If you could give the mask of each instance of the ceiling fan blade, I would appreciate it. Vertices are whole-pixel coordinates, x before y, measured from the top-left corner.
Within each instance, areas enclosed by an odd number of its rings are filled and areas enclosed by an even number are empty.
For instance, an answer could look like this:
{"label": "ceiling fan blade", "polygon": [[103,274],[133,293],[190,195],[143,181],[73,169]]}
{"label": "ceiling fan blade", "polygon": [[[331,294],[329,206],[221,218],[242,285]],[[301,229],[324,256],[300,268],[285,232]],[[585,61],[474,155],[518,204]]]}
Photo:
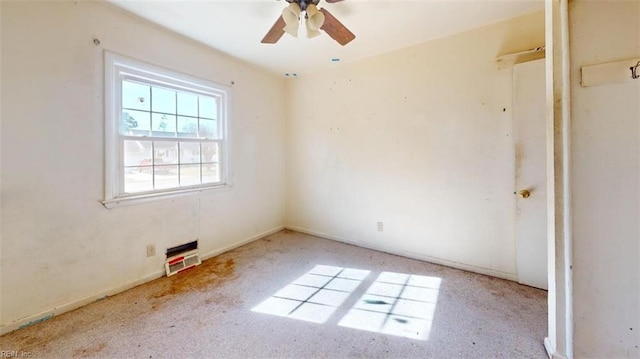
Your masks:
{"label": "ceiling fan blade", "polygon": [[328,3],[334,3],[343,1],[345,0],[324,0]]}
{"label": "ceiling fan blade", "polygon": [[284,28],[286,25],[282,16],[279,16],[277,20],[265,36],[261,41],[261,43],[266,43],[271,44],[275,43],[283,36],[284,32]]}
{"label": "ceiling fan blade", "polygon": [[321,29],[325,31],[332,38],[343,46],[355,39],[355,35],[349,30],[345,26],[326,10],[323,8],[319,10],[325,15],[325,19]]}

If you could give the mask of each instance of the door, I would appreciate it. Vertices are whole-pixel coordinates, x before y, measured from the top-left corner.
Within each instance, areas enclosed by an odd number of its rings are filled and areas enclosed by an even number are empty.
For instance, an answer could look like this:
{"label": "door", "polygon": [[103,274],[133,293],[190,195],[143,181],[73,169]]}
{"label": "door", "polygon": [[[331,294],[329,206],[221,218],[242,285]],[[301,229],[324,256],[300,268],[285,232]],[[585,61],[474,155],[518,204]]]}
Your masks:
{"label": "door", "polygon": [[515,65],[513,69],[514,89],[514,122],[516,206],[516,227],[517,269],[518,281],[523,284],[547,290],[548,279],[547,274],[547,232],[546,173],[545,76],[545,61],[543,59]]}

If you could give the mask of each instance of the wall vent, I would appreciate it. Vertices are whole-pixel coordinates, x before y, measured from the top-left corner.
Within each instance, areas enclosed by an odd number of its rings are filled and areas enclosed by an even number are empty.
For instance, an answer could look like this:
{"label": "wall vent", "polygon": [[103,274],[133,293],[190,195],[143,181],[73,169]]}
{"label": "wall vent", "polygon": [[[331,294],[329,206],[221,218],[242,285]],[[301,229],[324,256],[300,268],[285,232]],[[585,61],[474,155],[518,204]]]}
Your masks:
{"label": "wall vent", "polygon": [[191,251],[185,252],[178,255],[167,258],[165,265],[167,276],[170,276],[178,273],[182,271],[193,267],[202,264],[197,250],[193,250]]}
{"label": "wall vent", "polygon": [[167,276],[173,275],[179,272],[201,264],[201,261],[198,254],[198,240],[180,245],[167,249],[166,252],[167,259],[165,265]]}
{"label": "wall vent", "polygon": [[167,258],[176,256],[183,253],[190,251],[195,250],[198,248],[198,240],[187,243],[166,249],[166,254]]}

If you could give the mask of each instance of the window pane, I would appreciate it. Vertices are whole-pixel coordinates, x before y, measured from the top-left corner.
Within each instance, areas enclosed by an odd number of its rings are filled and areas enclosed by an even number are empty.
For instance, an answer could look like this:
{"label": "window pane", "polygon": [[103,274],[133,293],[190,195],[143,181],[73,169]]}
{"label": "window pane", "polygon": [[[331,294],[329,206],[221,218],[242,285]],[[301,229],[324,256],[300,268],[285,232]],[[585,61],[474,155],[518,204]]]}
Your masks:
{"label": "window pane", "polygon": [[171,90],[161,89],[163,88],[152,87],[151,91],[152,95],[152,112],[159,112],[172,114],[176,114],[176,92]]}
{"label": "window pane", "polygon": [[217,119],[217,103],[216,99],[209,97],[199,97],[199,117],[204,118],[213,119]]}
{"label": "window pane", "polygon": [[199,138],[217,139],[217,121],[213,120],[200,119]]}
{"label": "window pane", "polygon": [[153,190],[153,183],[152,176],[151,167],[131,167],[125,169],[124,182],[124,192],[129,193],[133,193],[149,191]]}
{"label": "window pane", "polygon": [[202,143],[202,147],[201,154],[202,162],[205,163],[219,162],[218,155],[218,143]]}
{"label": "window pane", "polygon": [[154,141],[154,166],[170,164],[178,164],[178,150],[176,142],[162,141]]}
{"label": "window pane", "polygon": [[162,165],[158,166],[154,166],[155,189],[162,189],[167,188],[178,187],[178,169],[176,165]]}
{"label": "window pane", "polygon": [[180,142],[180,163],[183,164],[196,163],[200,163],[200,144],[191,142]]}
{"label": "window pane", "polygon": [[152,142],[150,141],[124,140],[124,166],[134,166],[151,165]]}
{"label": "window pane", "polygon": [[151,124],[151,118],[149,112],[136,111],[132,110],[124,110],[122,114],[122,133],[126,135],[149,135],[150,128]]}
{"label": "window pane", "polygon": [[190,116],[197,117],[198,115],[198,96],[179,92],[177,94],[177,114],[180,115]]}
{"label": "window pane", "polygon": [[220,177],[219,164],[215,163],[211,163],[209,164],[203,164],[202,167],[202,183],[217,183],[221,181]]}
{"label": "window pane", "polygon": [[200,165],[180,165],[180,186],[186,186],[197,185],[201,183],[200,180]]}
{"label": "window pane", "polygon": [[176,127],[176,117],[171,115],[152,113],[152,122],[153,136],[166,137],[175,137]]}
{"label": "window pane", "polygon": [[198,130],[198,123],[197,118],[186,117],[178,116],[178,137],[187,138],[196,138]]}
{"label": "window pane", "polygon": [[150,86],[127,81],[122,81],[122,107],[128,109],[144,110],[149,111],[150,109]]}

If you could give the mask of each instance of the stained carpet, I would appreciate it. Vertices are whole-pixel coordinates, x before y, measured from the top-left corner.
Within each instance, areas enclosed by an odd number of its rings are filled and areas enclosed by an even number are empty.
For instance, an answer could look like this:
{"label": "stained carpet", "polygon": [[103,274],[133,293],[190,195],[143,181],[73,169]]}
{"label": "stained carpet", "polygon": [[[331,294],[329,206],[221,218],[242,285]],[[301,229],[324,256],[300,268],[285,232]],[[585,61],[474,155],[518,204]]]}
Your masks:
{"label": "stained carpet", "polygon": [[205,261],[201,266],[168,278],[159,279],[24,329],[0,337],[0,350],[28,353],[31,358],[335,358],[546,358],[542,340],[546,336],[547,318],[546,292],[512,282],[392,255],[286,230]]}

